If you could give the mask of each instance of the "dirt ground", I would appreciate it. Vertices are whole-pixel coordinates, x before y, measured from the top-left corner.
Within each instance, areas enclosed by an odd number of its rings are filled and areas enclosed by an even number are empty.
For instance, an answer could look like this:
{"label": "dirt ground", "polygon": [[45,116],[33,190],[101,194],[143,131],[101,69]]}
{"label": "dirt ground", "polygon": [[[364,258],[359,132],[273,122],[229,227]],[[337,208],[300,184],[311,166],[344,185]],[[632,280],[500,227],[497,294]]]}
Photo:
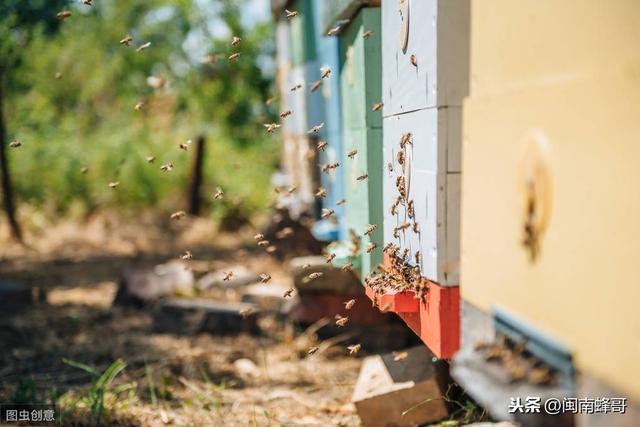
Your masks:
{"label": "dirt ground", "polygon": [[[91,425],[94,376],[62,360],[80,362],[102,372],[120,358],[127,366],[104,391],[105,424],[156,426],[161,425],[223,426],[272,425],[360,425],[350,398],[362,358],[349,356],[345,348],[338,345],[309,357],[305,352],[313,343],[313,334],[294,333],[290,327],[268,316],[260,320],[264,333],[260,336],[219,337],[206,334],[179,336],[153,332],[151,309],[111,306],[120,273],[124,267],[151,265],[176,258],[186,250],[193,252],[193,270],[201,273],[240,263],[257,272],[266,271],[273,276],[273,282],[288,287],[291,281],[284,264],[253,248],[251,229],[232,234],[218,233],[207,220],[187,219],[179,224],[168,224],[144,217],[134,222],[96,216],[81,226],[71,223],[45,227],[26,238],[26,246],[5,243],[0,249],[0,279],[21,281],[41,290],[42,302],[0,316],[0,401],[56,402],[66,414],[66,424]],[[238,296],[232,291],[223,297],[233,300]]]}

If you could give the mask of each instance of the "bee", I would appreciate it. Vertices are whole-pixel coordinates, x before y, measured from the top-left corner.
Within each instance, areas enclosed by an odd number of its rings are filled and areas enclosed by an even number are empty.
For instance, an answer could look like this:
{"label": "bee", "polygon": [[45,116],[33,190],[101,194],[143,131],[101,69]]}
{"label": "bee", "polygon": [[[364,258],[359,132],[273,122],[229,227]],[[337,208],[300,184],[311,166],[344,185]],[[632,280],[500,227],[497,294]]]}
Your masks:
{"label": "bee", "polygon": [[135,111],[139,111],[142,110],[145,105],[146,104],[142,101],[140,101],[135,104],[134,109]]}
{"label": "bee", "polygon": [[261,284],[262,283],[266,283],[270,281],[271,280],[271,276],[269,274],[263,273],[259,275]]}
{"label": "bee", "polygon": [[398,151],[396,155],[396,160],[398,164],[403,165],[404,165],[405,159],[404,151]]}
{"label": "bee", "polygon": [[250,307],[246,307],[248,308],[244,308],[239,311],[239,314],[244,318],[248,317],[253,311],[254,310]]}
{"label": "bee", "polygon": [[387,168],[390,173],[394,171],[393,170],[394,168],[392,163],[390,162],[387,163]]}
{"label": "bee", "polygon": [[147,156],[146,159],[147,163],[153,163],[156,159],[156,157],[152,155],[151,156]]}
{"label": "bee", "polygon": [[373,252],[377,247],[378,246],[374,243],[370,243],[367,247],[366,252],[369,253]]}
{"label": "bee", "polygon": [[361,344],[355,344],[347,347],[348,350],[350,355],[356,354],[360,351],[361,347]]}
{"label": "bee", "polygon": [[80,170],[80,171],[82,174],[86,174],[88,171],[88,167],[82,167]]}
{"label": "bee", "polygon": [[186,216],[186,212],[182,210],[174,212],[170,215],[170,219],[173,220],[179,220]]}
{"label": "bee", "polygon": [[276,123],[271,123],[267,124],[263,124],[263,125],[266,129],[267,133],[272,133],[277,129],[281,127],[281,125]]}
{"label": "bee", "polygon": [[126,35],[126,36],[118,42],[121,44],[127,46],[131,46],[133,39],[130,35]]}
{"label": "bee", "polygon": [[335,252],[330,254],[325,256],[326,263],[332,263],[336,256]]}
{"label": "bee", "polygon": [[276,236],[277,239],[283,239],[290,236],[294,234],[294,230],[290,227],[285,227],[277,232],[275,236]]}
{"label": "bee", "polygon": [[374,231],[377,229],[377,225],[375,224],[369,224],[366,229],[364,233],[364,235],[370,236],[373,232]]}
{"label": "bee", "polygon": [[225,272],[223,270],[223,281],[230,281],[230,280],[233,276],[234,275],[233,271]]}
{"label": "bee", "polygon": [[119,181],[114,181],[112,182],[111,182],[107,185],[111,188],[114,189],[118,187],[120,183]]}
{"label": "bee", "polygon": [[337,162],[333,162],[335,163],[329,163],[323,166],[321,170],[322,170],[322,172],[328,173],[329,171],[337,168],[338,166],[339,168],[339,163]]}
{"label": "bee", "polygon": [[361,175],[356,178],[357,181],[362,181],[368,179],[368,173],[365,173]]}
{"label": "bee", "polygon": [[408,353],[405,351],[403,352],[393,352],[394,359],[392,359],[396,362],[403,361],[408,357]]}
{"label": "bee", "polygon": [[239,58],[241,54],[237,52],[232,54],[228,57],[229,62],[230,61],[235,61]]}
{"label": "bee", "polygon": [[337,35],[341,27],[342,26],[337,26],[333,28],[331,28],[329,29],[326,34],[328,36],[333,36]]}
{"label": "bee", "polygon": [[55,79],[58,80],[62,78],[63,76],[61,72],[56,72],[54,76]]}
{"label": "bee", "polygon": [[323,276],[325,274],[321,272],[313,272],[307,276],[309,280],[314,280]]}
{"label": "bee", "polygon": [[278,248],[274,245],[271,245],[267,247],[266,250],[267,253],[270,254],[274,253],[277,249]]}
{"label": "bee", "polygon": [[151,46],[151,42],[147,42],[139,46],[136,50],[136,52],[140,52],[150,47]]}
{"label": "bee", "polygon": [[289,89],[293,92],[294,92],[302,88],[302,85],[301,84],[297,84],[290,88],[292,89]]}
{"label": "bee", "polygon": [[270,105],[275,101],[276,97],[270,97],[272,98],[268,98],[265,102],[265,105]]}
{"label": "bee", "polygon": [[293,186],[288,189],[287,190],[288,195],[290,195],[297,191],[297,187],[295,186]]}
{"label": "bee", "polygon": [[417,67],[418,64],[416,55],[414,54],[413,53],[410,57],[410,61],[413,66]]}
{"label": "bee", "polygon": [[394,244],[391,242],[389,242],[385,244],[382,251],[386,253],[390,251],[394,248]]}
{"label": "bee", "polygon": [[313,82],[310,87],[310,90],[312,93],[317,91],[321,86],[322,84],[322,80],[318,80],[314,82]]}
{"label": "bee", "polygon": [[404,148],[407,143],[411,143],[412,137],[412,133],[406,133],[402,135],[400,142],[400,147],[403,148]]}
{"label": "bee", "polygon": [[419,224],[416,222],[414,222],[412,226],[412,229],[414,233],[418,234],[419,232]]}
{"label": "bee", "polygon": [[187,151],[189,147],[192,143],[192,140],[188,140],[184,143],[180,143],[179,146],[179,148],[185,151]]}
{"label": "bee", "polygon": [[295,291],[293,290],[295,289],[291,288],[286,291],[285,292],[283,295],[284,298],[288,298],[292,296],[292,293]]}
{"label": "bee", "polygon": [[352,299],[343,303],[345,307],[346,310],[350,310],[355,304],[356,303],[356,299]]}
{"label": "bee", "polygon": [[371,111],[373,112],[377,112],[383,109],[384,103],[381,102],[379,103],[374,104]]}
{"label": "bee", "polygon": [[216,191],[213,196],[213,197],[215,200],[219,200],[223,198],[224,194],[224,192],[221,187],[217,187],[216,190]]}
{"label": "bee", "polygon": [[183,260],[190,260],[194,257],[193,256],[191,252],[187,250],[180,258]]}
{"label": "bee", "polygon": [[258,233],[253,236],[253,238],[257,241],[265,240],[264,239],[264,234],[260,233]]}
{"label": "bee", "polygon": [[349,318],[346,316],[344,316],[336,315],[336,320],[335,322],[337,326],[344,327],[348,322]]}
{"label": "bee", "polygon": [[242,40],[240,37],[234,36],[233,36],[231,41],[231,45],[235,47],[236,46],[240,45],[240,44]]}
{"label": "bee", "polygon": [[321,218],[324,219],[331,217],[335,212],[333,209],[323,208],[321,214]]}
{"label": "bee", "polygon": [[363,38],[367,39],[368,38],[372,36],[373,35],[373,31],[369,30],[365,30],[363,34]]}
{"label": "bee", "polygon": [[286,9],[285,8],[285,13],[287,18],[290,19],[294,18],[294,17],[298,16],[299,12],[297,11],[290,11]]}
{"label": "bee", "polygon": [[172,162],[168,162],[168,163],[161,165],[160,169],[165,172],[169,172],[173,170],[173,164]]}
{"label": "bee", "polygon": [[291,109],[280,113],[279,117],[282,119],[283,119],[291,115],[292,113]]}
{"label": "bee", "polygon": [[420,251],[416,251],[414,255],[415,262],[418,264],[420,263]]}
{"label": "bee", "polygon": [[326,79],[324,78],[329,78],[332,71],[330,67],[325,67],[320,69],[321,73],[321,78]]}
{"label": "bee", "polygon": [[326,148],[328,144],[326,141],[320,141],[317,146],[317,149],[321,151],[324,151]]}
{"label": "bee", "polygon": [[309,348],[307,352],[308,355],[312,355],[316,353],[319,349],[319,347],[315,346],[310,348]]}
{"label": "bee", "polygon": [[22,146],[22,142],[19,140],[14,140],[10,142],[9,147],[12,148],[18,148]]}
{"label": "bee", "polygon": [[309,263],[307,263],[303,265],[302,268],[304,270],[306,270],[310,268],[311,266],[311,264]]}
{"label": "bee", "polygon": [[83,0],[83,4],[86,5],[92,6],[92,1],[94,0]]}
{"label": "bee", "polygon": [[258,245],[262,247],[268,247],[270,244],[271,243],[267,240],[261,240],[257,242]]}
{"label": "bee", "polygon": [[346,271],[351,271],[353,268],[353,263],[350,262],[341,267],[341,270]]}
{"label": "bee", "polygon": [[336,203],[337,207],[338,206],[342,205],[346,203],[346,199],[344,198],[339,200]]}
{"label": "bee", "polygon": [[59,12],[56,14],[56,18],[60,20],[64,20],[70,17],[71,17],[71,12],[67,10],[62,10],[64,11]]}
{"label": "bee", "polygon": [[324,122],[321,123],[321,124],[314,126],[307,131],[308,134],[315,133],[319,132],[323,127],[324,126]]}
{"label": "bee", "polygon": [[327,189],[323,187],[320,187],[315,194],[315,196],[319,198],[323,198],[326,197],[327,193]]}
{"label": "bee", "polygon": [[351,159],[354,159],[358,152],[358,150],[356,149],[352,150],[346,155]]}
{"label": "bee", "polygon": [[414,203],[412,199],[408,204],[407,207],[407,215],[410,219],[414,219],[415,217],[415,212]]}

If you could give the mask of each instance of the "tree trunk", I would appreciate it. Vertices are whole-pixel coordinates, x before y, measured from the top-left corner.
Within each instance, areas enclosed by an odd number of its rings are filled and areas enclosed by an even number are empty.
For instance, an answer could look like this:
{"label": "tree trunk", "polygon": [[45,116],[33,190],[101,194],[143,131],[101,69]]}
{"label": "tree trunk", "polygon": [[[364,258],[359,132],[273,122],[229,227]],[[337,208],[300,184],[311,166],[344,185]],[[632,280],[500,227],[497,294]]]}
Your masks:
{"label": "tree trunk", "polygon": [[192,215],[197,215],[200,213],[201,201],[201,190],[200,192],[203,176],[203,169],[204,153],[205,139],[203,135],[199,135],[196,141],[194,162],[193,162],[189,192],[189,203],[188,212]]}
{"label": "tree trunk", "polygon": [[18,241],[22,241],[22,236],[21,229],[17,221],[15,214],[15,209],[9,165],[7,149],[8,145],[7,140],[4,111],[3,107],[4,99],[4,80],[2,74],[0,74],[0,163],[1,185],[3,197],[3,202],[4,208],[9,224],[12,237]]}

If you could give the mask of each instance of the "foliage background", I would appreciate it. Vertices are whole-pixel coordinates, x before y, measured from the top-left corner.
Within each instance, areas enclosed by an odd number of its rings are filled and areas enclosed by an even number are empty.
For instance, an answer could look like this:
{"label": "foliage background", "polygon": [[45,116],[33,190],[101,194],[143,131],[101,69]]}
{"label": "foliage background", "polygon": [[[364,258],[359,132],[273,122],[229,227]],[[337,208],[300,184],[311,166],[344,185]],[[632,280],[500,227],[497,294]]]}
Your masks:
{"label": "foliage background", "polygon": [[[271,95],[273,40],[270,21],[243,23],[246,1],[153,0],[137,1],[95,0],[91,6],[75,2],[35,0],[24,2],[7,0],[0,8],[0,29],[5,79],[5,110],[8,138],[22,140],[22,148],[10,150],[10,165],[18,204],[47,212],[52,215],[86,214],[101,208],[116,208],[132,212],[149,206],[170,212],[184,207],[193,148],[185,153],[177,145],[202,133],[207,139],[205,170],[205,197],[213,215],[219,219],[240,214],[250,217],[266,207],[271,196],[270,177],[277,164],[278,148],[277,137],[266,136],[261,123],[274,120],[278,113],[264,103]],[[169,84],[156,90],[147,83],[150,76],[163,77]],[[229,196],[213,205],[211,195],[217,185]],[[54,15],[66,7],[73,15],[59,23]],[[132,47],[121,46],[118,41],[129,33],[134,39]],[[176,168],[170,173],[160,171],[160,165],[171,160]],[[232,34],[243,38],[242,44],[236,49],[229,44]],[[240,61],[230,62],[226,58],[235,50],[241,53]],[[136,52],[136,47],[148,41],[152,44],[147,50]],[[212,52],[218,59],[213,64],[202,59]],[[137,101],[145,101],[144,111],[133,111]],[[108,182],[121,181],[117,190],[109,189]],[[155,164],[145,162],[148,155],[156,155]]]}

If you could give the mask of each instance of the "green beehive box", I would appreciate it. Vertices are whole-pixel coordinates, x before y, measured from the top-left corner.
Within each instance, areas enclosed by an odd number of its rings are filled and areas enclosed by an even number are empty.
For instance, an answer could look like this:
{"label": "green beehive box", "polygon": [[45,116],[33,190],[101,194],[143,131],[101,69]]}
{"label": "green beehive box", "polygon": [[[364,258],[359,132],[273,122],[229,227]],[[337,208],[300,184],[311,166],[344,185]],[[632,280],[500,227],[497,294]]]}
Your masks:
{"label": "green beehive box", "polygon": [[[343,149],[341,165],[343,169],[346,201],[346,230],[352,229],[361,237],[360,256],[354,264],[359,264],[362,279],[382,262],[383,233],[382,178],[382,115],[380,111],[372,112],[372,106],[381,101],[382,93],[381,39],[380,35],[381,13],[379,8],[362,8],[340,35],[340,82],[342,102],[343,136]],[[377,229],[369,236],[363,236],[368,224],[377,224]],[[378,247],[370,253],[366,253],[369,243],[375,243]],[[354,159],[347,158],[347,154],[354,149],[359,150]],[[367,38],[363,37],[364,31],[372,30],[374,34]],[[356,178],[366,173],[369,179],[360,181]]]}

